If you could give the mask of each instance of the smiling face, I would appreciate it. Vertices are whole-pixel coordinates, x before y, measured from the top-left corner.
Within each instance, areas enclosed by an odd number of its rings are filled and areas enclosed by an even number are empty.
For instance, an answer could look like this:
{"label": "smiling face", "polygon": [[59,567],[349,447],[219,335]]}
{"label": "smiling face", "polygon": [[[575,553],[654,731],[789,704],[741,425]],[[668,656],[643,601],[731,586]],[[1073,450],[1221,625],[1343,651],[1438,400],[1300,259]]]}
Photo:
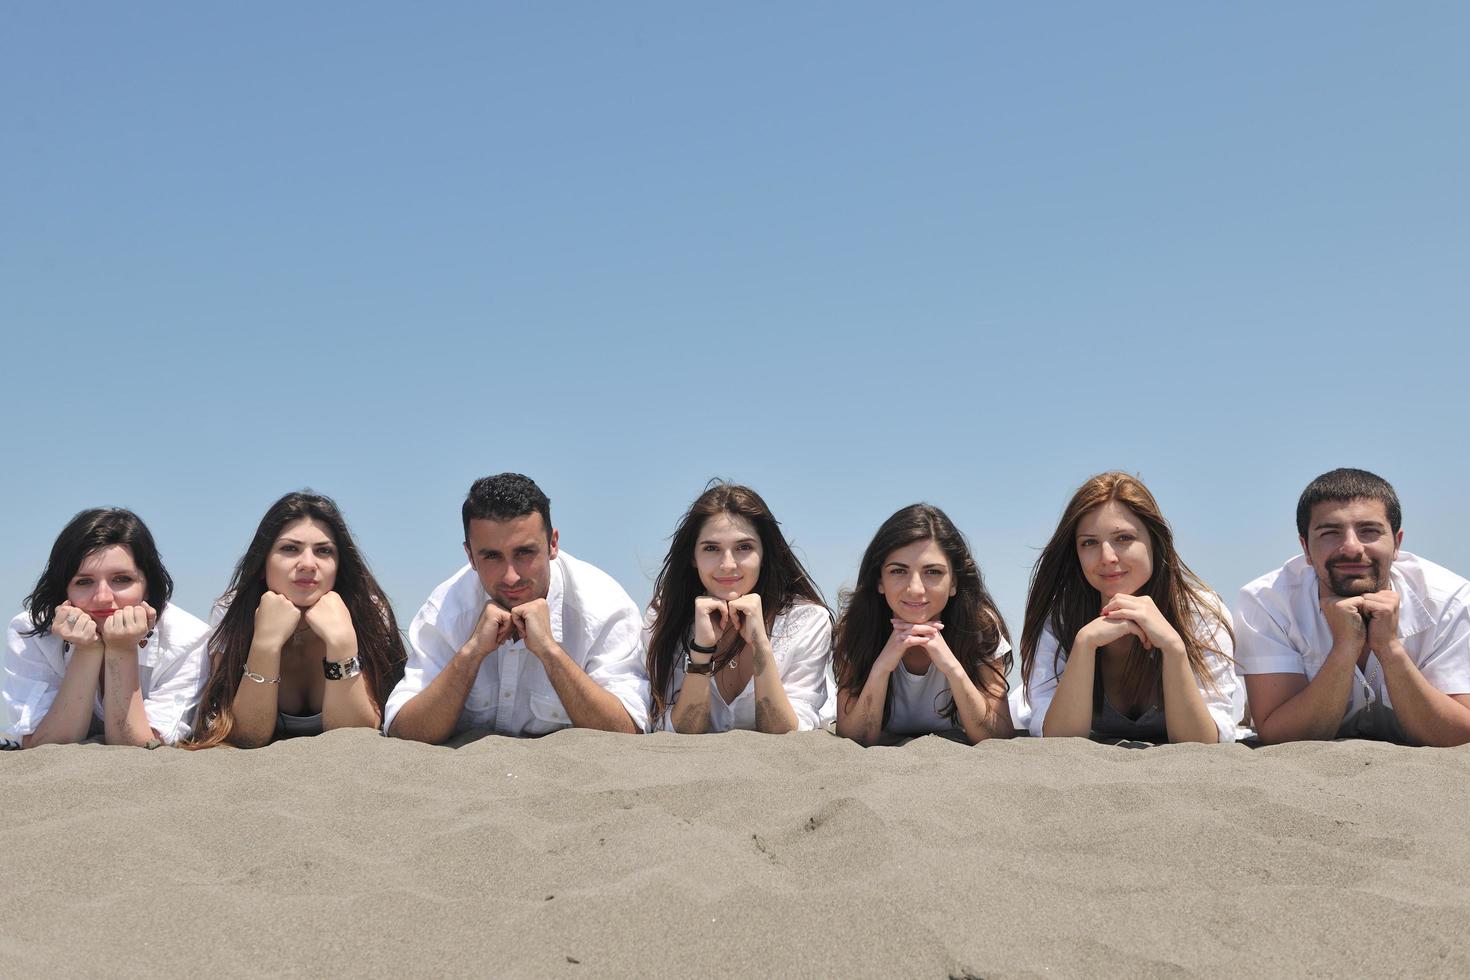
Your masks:
{"label": "smiling face", "polygon": [[309,608],[334,587],[338,568],[338,553],[335,541],[326,527],[315,519],[307,517],[299,519],[283,528],[273,545],[265,566],[266,588],[285,597],[300,608]]}
{"label": "smiling face", "polygon": [[947,556],[938,543],[932,539],[924,539],[894,550],[887,555],[880,570],[878,590],[885,598],[895,617],[910,623],[924,623],[938,620],[950,597],[955,596],[956,588],[953,572]]}
{"label": "smiling face", "polygon": [[484,589],[499,605],[508,610],[521,604],[548,596],[550,577],[550,562],[556,558],[558,533],[553,529],[548,535],[541,513],[533,513],[504,521],[476,518],[469,521],[469,539],[465,544],[467,555]]}
{"label": "smiling face", "polygon": [[1384,503],[1378,500],[1359,498],[1347,501],[1325,501],[1313,505],[1309,519],[1307,537],[1301,542],[1307,558],[1321,580],[1338,596],[1349,597],[1379,591],[1388,587],[1392,562],[1396,558],[1402,539],[1402,530],[1393,534]]}
{"label": "smiling face", "polygon": [[89,613],[99,625],[115,610],[140,604],[145,599],[147,584],[128,546],[117,544],[102,547],[86,555],[67,584],[67,599],[72,605]]}
{"label": "smiling face", "polygon": [[1119,594],[1135,594],[1146,585],[1152,574],[1152,551],[1147,529],[1133,511],[1117,501],[1110,501],[1084,514],[1078,525],[1075,538],[1079,564],[1086,581],[1100,593],[1104,602]]}
{"label": "smiling face", "polygon": [[738,598],[755,590],[761,568],[762,552],[758,531],[750,520],[740,515],[721,513],[707,519],[700,530],[695,544],[694,565],[707,595],[728,600]]}

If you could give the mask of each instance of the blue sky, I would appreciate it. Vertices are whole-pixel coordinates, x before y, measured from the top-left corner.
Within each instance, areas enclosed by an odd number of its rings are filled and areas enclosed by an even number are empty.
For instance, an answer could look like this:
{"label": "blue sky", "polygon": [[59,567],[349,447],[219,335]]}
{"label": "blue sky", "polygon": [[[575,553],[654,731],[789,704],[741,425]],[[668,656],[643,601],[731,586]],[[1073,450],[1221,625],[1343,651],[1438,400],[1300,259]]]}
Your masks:
{"label": "blue sky", "polygon": [[534,476],[551,497],[564,548],[609,570],[642,602],[679,515],[713,475],[749,483],[765,495],[830,599],[852,578],[868,537],[892,510],[921,498],[945,508],[967,534],[1013,631],[1019,631],[1029,568],[1072,490],[1091,473],[1117,467],[1143,475],[1175,526],[1184,559],[1225,596],[1294,552],[1293,501],[1311,476],[1340,464],[1377,470],[1401,491],[1408,549],[1470,573],[1463,424],[1470,279],[1466,41],[1470,9],[1455,3],[1110,4],[839,4],[8,4],[0,14],[0,315],[7,351],[0,591],[17,610],[64,521],[87,505],[130,505],[153,527],[185,607],[203,616],[272,499],[306,485],[336,497],[404,619],[462,560],[457,506],[474,477],[511,468]]}

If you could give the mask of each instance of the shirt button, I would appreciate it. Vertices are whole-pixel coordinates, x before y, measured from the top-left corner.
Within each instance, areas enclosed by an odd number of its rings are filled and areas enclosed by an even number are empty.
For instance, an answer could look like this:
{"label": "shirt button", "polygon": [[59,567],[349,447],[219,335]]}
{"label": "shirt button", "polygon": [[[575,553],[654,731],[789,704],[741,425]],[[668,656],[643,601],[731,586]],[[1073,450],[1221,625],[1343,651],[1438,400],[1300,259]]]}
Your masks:
{"label": "shirt button", "polygon": [[503,690],[502,693],[502,698],[508,698],[512,695],[510,690]]}

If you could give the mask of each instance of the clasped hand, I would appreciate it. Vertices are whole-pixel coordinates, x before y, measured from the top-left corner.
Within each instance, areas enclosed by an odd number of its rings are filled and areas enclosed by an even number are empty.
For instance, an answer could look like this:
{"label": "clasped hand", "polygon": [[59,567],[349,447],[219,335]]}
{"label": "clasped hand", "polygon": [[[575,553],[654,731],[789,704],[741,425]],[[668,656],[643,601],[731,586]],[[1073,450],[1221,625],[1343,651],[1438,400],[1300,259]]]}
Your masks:
{"label": "clasped hand", "polygon": [[1180,636],[1149,596],[1137,596],[1119,593],[1104,602],[1098,617],[1079,630],[1075,645],[1099,649],[1125,636],[1131,635],[1137,638],[1144,649],[1182,653],[1184,649]]}
{"label": "clasped hand", "polygon": [[350,613],[339,594],[334,591],[328,592],[309,608],[301,609],[280,593],[267,591],[262,595],[255,614],[255,640],[278,650],[304,625],[323,640],[329,650],[340,651],[356,646],[356,636]]}
{"label": "clasped hand", "polygon": [[1319,592],[1319,603],[1332,635],[1334,647],[1341,647],[1350,651],[1355,657],[1361,655],[1365,646],[1380,657],[1387,655],[1399,636],[1399,595],[1391,589],[1349,597],[1341,597],[1322,588]]}
{"label": "clasped hand", "polygon": [[703,646],[714,646],[730,630],[735,629],[746,643],[753,645],[766,638],[763,611],[760,595],[755,592],[724,599],[711,596],[701,596],[695,600],[694,631],[694,643]]}
{"label": "clasped hand", "polygon": [[68,601],[64,601],[56,608],[53,621],[53,629],[65,643],[69,643],[79,651],[97,652],[104,651],[113,654],[131,653],[134,647],[141,648],[156,626],[157,613],[147,602],[115,610],[108,615],[100,627],[91,615]]}
{"label": "clasped hand", "polygon": [[895,618],[891,620],[893,630],[876,663],[891,671],[896,668],[905,655],[912,650],[922,650],[933,664],[946,672],[960,665],[941,634],[945,624],[936,620],[923,623],[911,623],[905,620]]}
{"label": "clasped hand", "polygon": [[499,649],[503,644],[518,637],[524,639],[527,649],[540,658],[545,656],[556,643],[550,623],[549,605],[543,597],[516,606],[508,610],[490,600],[486,601],[467,645],[477,656],[485,656]]}

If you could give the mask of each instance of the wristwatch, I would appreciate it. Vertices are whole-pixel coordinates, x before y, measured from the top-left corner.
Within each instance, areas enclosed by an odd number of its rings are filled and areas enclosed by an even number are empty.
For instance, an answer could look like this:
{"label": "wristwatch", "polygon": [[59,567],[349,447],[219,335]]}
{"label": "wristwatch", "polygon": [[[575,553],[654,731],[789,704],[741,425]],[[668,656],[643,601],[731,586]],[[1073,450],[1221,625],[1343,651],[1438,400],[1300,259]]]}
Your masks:
{"label": "wristwatch", "polygon": [[344,679],[354,677],[360,674],[360,660],[355,656],[345,661],[331,661],[324,657],[322,659],[323,668],[326,679],[331,680]]}
{"label": "wristwatch", "polygon": [[713,673],[714,667],[714,662],[713,658],[703,663],[699,663],[693,662],[690,654],[686,651],[684,667],[685,673],[691,675],[709,675]]}

